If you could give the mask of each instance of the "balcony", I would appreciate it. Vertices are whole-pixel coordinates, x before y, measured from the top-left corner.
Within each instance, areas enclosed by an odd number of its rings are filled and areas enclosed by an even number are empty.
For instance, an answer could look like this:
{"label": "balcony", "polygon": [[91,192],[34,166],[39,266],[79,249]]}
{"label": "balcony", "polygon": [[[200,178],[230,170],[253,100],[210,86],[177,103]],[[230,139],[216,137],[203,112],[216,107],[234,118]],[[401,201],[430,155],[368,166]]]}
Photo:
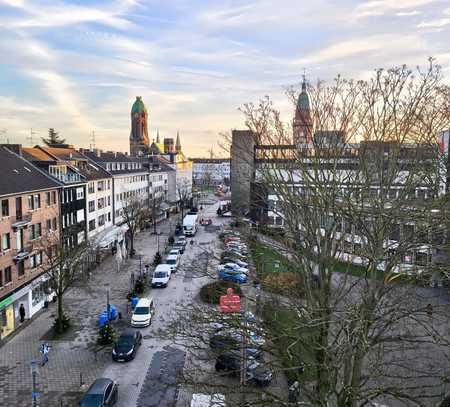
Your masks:
{"label": "balcony", "polygon": [[33,250],[32,245],[26,245],[19,249],[13,250],[13,261],[16,263],[28,257],[29,255],[32,251]]}
{"label": "balcony", "polygon": [[28,213],[29,214],[16,215],[12,222],[12,228],[15,230],[27,226],[31,221],[32,215]]}

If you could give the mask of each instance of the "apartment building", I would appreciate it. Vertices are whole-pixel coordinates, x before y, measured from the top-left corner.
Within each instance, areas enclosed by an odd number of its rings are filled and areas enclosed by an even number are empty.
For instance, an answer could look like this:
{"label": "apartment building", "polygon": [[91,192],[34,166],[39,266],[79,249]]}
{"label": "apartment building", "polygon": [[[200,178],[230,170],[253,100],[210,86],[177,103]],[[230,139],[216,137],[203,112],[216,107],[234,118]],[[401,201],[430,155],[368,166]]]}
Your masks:
{"label": "apartment building", "polygon": [[1,145],[0,150],[0,158],[2,173],[0,180],[0,202],[1,206],[0,221],[0,310],[1,324],[0,339],[5,338],[20,325],[20,314],[19,310],[22,304],[25,311],[25,318],[30,318],[43,307],[45,302],[48,298],[49,291],[45,271],[47,262],[42,250],[41,240],[45,238],[47,234],[59,234],[60,222],[59,192],[63,186],[58,182],[21,157],[21,145]]}
{"label": "apartment building", "polygon": [[198,186],[208,186],[229,185],[230,181],[230,159],[224,158],[193,158],[192,161],[193,162],[192,171],[193,185]]}
{"label": "apartment building", "polygon": [[[87,179],[75,165],[71,160],[67,160],[66,157],[61,158],[42,147],[34,147],[32,148],[23,148],[23,157],[54,179],[60,183],[62,187],[59,190],[61,237],[66,245],[74,247],[86,240],[87,236],[86,211],[86,195]],[[70,149],[66,144],[61,146],[65,148]],[[71,154],[69,150],[69,159]]]}

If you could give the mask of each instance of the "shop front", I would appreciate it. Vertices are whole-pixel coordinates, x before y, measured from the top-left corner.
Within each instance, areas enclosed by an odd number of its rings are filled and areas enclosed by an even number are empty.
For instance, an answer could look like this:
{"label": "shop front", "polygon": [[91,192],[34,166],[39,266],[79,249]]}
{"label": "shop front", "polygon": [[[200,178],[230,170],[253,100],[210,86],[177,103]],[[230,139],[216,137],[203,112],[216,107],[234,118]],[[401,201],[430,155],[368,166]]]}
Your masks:
{"label": "shop front", "polygon": [[12,300],[12,296],[10,296],[0,301],[0,310],[1,324],[0,339],[6,338],[14,329],[14,313]]}

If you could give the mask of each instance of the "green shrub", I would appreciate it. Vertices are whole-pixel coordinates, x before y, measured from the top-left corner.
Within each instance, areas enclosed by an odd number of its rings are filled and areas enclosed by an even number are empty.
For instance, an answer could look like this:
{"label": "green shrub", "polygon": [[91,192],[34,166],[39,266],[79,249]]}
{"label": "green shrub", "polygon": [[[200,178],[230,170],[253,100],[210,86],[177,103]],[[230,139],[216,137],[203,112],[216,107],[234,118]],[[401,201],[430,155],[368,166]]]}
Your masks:
{"label": "green shrub", "polygon": [[135,284],[134,290],[136,294],[141,294],[143,293],[145,289],[145,285],[143,280],[142,279],[138,279]]}
{"label": "green shrub", "polygon": [[200,288],[200,297],[204,302],[214,304],[219,304],[219,300],[221,295],[226,295],[228,288],[232,288],[235,294],[242,295],[240,286],[236,283],[231,282],[227,281],[214,281],[216,282],[209,283]]}
{"label": "green shrub", "polygon": [[155,267],[162,263],[162,257],[160,253],[158,252],[157,252],[154,257],[153,262],[153,266]]}
{"label": "green shrub", "polygon": [[113,328],[111,327],[109,323],[105,323],[99,330],[99,334],[98,336],[97,343],[101,345],[108,345],[114,342],[115,338],[115,332]]}

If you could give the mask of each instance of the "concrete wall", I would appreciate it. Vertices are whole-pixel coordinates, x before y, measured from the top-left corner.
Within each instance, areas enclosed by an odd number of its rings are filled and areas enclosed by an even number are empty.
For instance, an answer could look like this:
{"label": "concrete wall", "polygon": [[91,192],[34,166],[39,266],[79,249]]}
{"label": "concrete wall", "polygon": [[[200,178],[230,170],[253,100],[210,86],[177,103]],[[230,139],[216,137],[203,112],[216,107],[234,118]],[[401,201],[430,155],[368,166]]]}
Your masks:
{"label": "concrete wall", "polygon": [[250,199],[251,183],[254,178],[254,151],[255,141],[252,132],[248,130],[232,130],[231,162],[231,189],[232,211],[233,215],[238,216],[246,215],[250,208]]}

